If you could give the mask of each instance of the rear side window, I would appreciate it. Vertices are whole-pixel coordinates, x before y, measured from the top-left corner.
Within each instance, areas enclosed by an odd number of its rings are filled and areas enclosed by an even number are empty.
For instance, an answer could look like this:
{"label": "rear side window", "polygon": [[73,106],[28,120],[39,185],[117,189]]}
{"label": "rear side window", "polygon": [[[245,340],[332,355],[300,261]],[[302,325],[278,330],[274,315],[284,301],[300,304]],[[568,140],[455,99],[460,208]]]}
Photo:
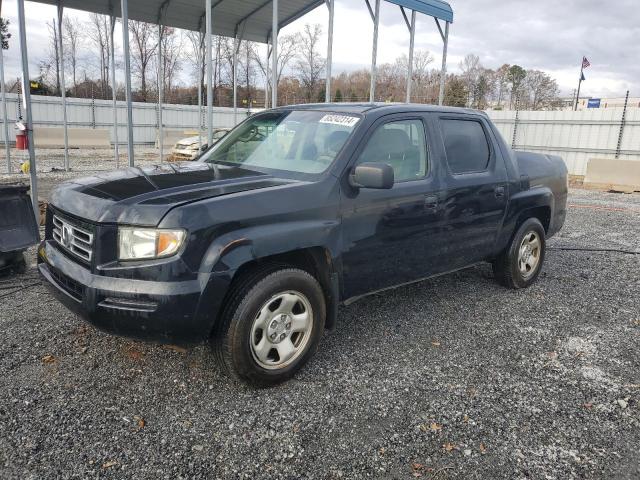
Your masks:
{"label": "rear side window", "polygon": [[453,174],[460,174],[483,171],[487,169],[490,157],[490,150],[484,130],[480,122],[471,120],[441,119],[447,162]]}

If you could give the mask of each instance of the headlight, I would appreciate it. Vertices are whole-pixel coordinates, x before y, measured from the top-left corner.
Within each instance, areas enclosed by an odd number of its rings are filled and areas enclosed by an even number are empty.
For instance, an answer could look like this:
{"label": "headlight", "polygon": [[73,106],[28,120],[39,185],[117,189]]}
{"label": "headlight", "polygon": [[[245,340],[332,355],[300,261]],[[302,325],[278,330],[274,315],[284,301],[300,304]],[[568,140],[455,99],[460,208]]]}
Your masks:
{"label": "headlight", "polygon": [[145,229],[135,228],[119,228],[119,260],[151,259],[171,256],[177,252],[182,244],[186,235],[184,230]]}

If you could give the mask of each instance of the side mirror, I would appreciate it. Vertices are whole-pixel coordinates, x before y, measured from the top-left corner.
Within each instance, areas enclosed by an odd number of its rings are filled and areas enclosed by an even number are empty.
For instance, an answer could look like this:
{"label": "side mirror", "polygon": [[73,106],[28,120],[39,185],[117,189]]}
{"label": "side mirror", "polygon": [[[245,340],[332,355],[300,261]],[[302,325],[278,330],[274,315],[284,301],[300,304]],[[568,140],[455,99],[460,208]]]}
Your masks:
{"label": "side mirror", "polygon": [[349,176],[349,182],[351,186],[358,188],[389,189],[393,187],[394,181],[394,173],[393,169],[390,165],[383,163],[365,162],[358,165],[354,168]]}

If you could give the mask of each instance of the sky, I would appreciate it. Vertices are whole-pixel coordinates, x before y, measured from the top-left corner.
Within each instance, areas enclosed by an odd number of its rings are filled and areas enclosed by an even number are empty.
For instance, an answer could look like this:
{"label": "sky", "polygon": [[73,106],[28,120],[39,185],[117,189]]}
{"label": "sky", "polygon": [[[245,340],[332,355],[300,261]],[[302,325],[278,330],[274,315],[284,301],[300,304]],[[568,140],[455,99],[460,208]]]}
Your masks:
{"label": "sky", "polygon": [[[581,96],[602,97],[623,97],[627,89],[634,96],[640,96],[640,0],[535,0],[451,0],[455,19],[450,30],[448,68],[449,72],[460,72],[459,63],[469,52],[478,55],[483,66],[494,69],[505,63],[518,64],[527,69],[544,70],[557,80],[562,94],[569,96],[577,86],[582,56],[586,56],[592,65],[585,72],[586,81],[582,85]],[[333,74],[370,67],[373,24],[364,0],[335,0]],[[378,63],[392,62],[403,53],[408,53],[409,34],[398,6],[382,1],[378,48]],[[56,17],[55,7],[25,1],[26,8],[28,45],[31,77],[37,74],[38,60],[44,58],[49,44],[46,23]],[[20,75],[20,57],[17,26],[17,6],[15,0],[5,0],[2,4],[2,16],[10,20],[11,47],[5,54],[5,77],[7,81]],[[415,48],[429,50],[434,56],[433,68],[440,68],[442,41],[432,18],[417,14]],[[281,35],[301,31],[306,23],[321,23],[325,31],[328,19],[327,8],[321,6],[282,30]],[[86,18],[85,13],[68,10],[71,15]]]}

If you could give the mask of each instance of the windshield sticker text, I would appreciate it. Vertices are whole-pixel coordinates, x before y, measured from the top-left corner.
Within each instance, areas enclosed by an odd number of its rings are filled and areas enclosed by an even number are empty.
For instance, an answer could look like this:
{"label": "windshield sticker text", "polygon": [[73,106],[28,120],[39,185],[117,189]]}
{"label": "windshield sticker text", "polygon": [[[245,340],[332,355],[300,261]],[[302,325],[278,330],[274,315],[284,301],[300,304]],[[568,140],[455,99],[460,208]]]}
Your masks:
{"label": "windshield sticker text", "polygon": [[353,127],[359,121],[359,117],[345,115],[327,114],[322,117],[319,121],[319,123],[333,124],[345,126],[349,127]]}

